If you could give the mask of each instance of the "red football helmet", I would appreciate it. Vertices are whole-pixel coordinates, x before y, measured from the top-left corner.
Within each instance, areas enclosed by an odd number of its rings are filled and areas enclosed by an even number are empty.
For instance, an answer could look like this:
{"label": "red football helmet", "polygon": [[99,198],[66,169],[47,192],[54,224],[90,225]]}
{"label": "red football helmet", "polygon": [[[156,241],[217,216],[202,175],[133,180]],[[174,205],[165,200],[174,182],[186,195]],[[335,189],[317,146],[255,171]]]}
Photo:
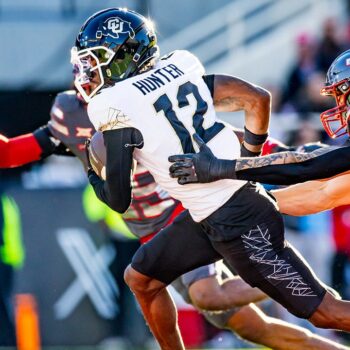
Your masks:
{"label": "red football helmet", "polygon": [[321,94],[327,96],[331,96],[335,98],[336,103],[336,107],[333,108],[321,113],[321,121],[327,133],[330,137],[335,138],[345,134],[349,132],[348,127],[348,119],[350,112],[350,56],[350,50],[347,50],[337,57],[333,62],[327,72],[325,87],[321,89]]}

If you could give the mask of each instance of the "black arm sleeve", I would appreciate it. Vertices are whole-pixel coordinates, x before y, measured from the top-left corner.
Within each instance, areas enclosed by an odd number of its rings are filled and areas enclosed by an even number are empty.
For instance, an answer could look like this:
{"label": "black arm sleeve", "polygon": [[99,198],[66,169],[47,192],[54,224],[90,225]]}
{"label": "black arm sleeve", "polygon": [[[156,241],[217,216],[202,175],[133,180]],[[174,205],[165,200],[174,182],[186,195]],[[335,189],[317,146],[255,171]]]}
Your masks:
{"label": "black arm sleeve", "polygon": [[287,185],[313,180],[322,179],[334,176],[343,172],[350,170],[350,146],[346,147],[336,148],[330,148],[326,152],[309,159],[292,163],[288,163],[276,165],[266,165],[239,170],[236,170],[236,175],[237,179],[255,181],[268,184]]}
{"label": "black arm sleeve", "polygon": [[131,185],[130,181],[133,158],[133,151],[135,147],[142,144],[142,137],[139,131],[133,128],[125,128],[123,129],[111,130],[103,132],[105,147],[106,145],[106,181],[101,180],[94,171],[90,169],[88,173],[89,182],[91,183],[98,198],[114,210],[120,213],[124,213],[129,207],[131,200]]}

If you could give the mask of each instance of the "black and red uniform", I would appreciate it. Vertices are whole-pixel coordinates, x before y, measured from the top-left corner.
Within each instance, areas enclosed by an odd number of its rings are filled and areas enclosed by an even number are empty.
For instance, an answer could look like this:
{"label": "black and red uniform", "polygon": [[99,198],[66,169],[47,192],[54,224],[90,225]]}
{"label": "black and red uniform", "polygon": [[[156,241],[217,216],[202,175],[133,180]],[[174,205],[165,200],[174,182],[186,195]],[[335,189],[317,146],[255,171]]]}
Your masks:
{"label": "black and red uniform", "polygon": [[65,149],[66,147],[58,140],[54,139],[47,126],[43,126],[30,133],[11,138],[8,138],[0,134],[0,168],[11,168],[21,166],[44,158],[52,154],[61,154],[63,155],[68,154]]}
{"label": "black and red uniform", "polygon": [[0,134],[0,168],[10,168],[20,166],[40,159],[42,154],[42,149],[34,135],[31,133],[12,138],[7,138]]}

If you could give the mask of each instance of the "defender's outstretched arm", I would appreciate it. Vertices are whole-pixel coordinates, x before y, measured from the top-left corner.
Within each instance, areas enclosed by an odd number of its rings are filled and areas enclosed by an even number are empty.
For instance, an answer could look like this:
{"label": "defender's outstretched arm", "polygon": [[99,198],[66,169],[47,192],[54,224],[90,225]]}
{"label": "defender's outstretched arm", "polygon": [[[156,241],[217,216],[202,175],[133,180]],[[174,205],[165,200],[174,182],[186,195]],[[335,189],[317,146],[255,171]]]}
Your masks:
{"label": "defender's outstretched arm", "polygon": [[227,160],[217,159],[199,136],[195,134],[194,138],[200,147],[200,153],[192,154],[177,155],[169,157],[169,161],[173,163],[170,168],[170,176],[178,179],[179,184],[194,183],[199,182],[204,183],[216,181],[222,179],[232,179],[256,181],[269,184],[286,185],[294,184],[310,180],[328,178],[349,170],[350,170],[350,147],[332,148],[334,147],[321,148],[309,153],[302,153],[289,151],[256,158],[241,158],[234,160]]}
{"label": "defender's outstretched arm", "polygon": [[32,133],[26,134],[11,138],[8,138],[0,134],[0,168],[9,168],[16,167],[36,161],[37,161],[56,152],[57,146],[50,137],[52,137],[46,125],[37,129]]}

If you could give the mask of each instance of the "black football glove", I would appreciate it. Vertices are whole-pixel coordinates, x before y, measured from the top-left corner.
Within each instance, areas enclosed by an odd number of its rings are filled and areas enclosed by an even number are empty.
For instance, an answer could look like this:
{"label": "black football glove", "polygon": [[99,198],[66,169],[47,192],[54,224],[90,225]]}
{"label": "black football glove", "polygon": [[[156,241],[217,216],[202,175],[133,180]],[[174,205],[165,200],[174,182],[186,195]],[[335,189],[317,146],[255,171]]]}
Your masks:
{"label": "black football glove", "polygon": [[200,137],[198,134],[194,134],[193,138],[199,147],[200,151],[199,153],[174,155],[168,158],[169,162],[174,163],[170,167],[170,176],[173,178],[178,178],[178,183],[182,185],[192,183],[207,183],[226,178],[235,178],[235,161],[217,159],[210,149]]}

